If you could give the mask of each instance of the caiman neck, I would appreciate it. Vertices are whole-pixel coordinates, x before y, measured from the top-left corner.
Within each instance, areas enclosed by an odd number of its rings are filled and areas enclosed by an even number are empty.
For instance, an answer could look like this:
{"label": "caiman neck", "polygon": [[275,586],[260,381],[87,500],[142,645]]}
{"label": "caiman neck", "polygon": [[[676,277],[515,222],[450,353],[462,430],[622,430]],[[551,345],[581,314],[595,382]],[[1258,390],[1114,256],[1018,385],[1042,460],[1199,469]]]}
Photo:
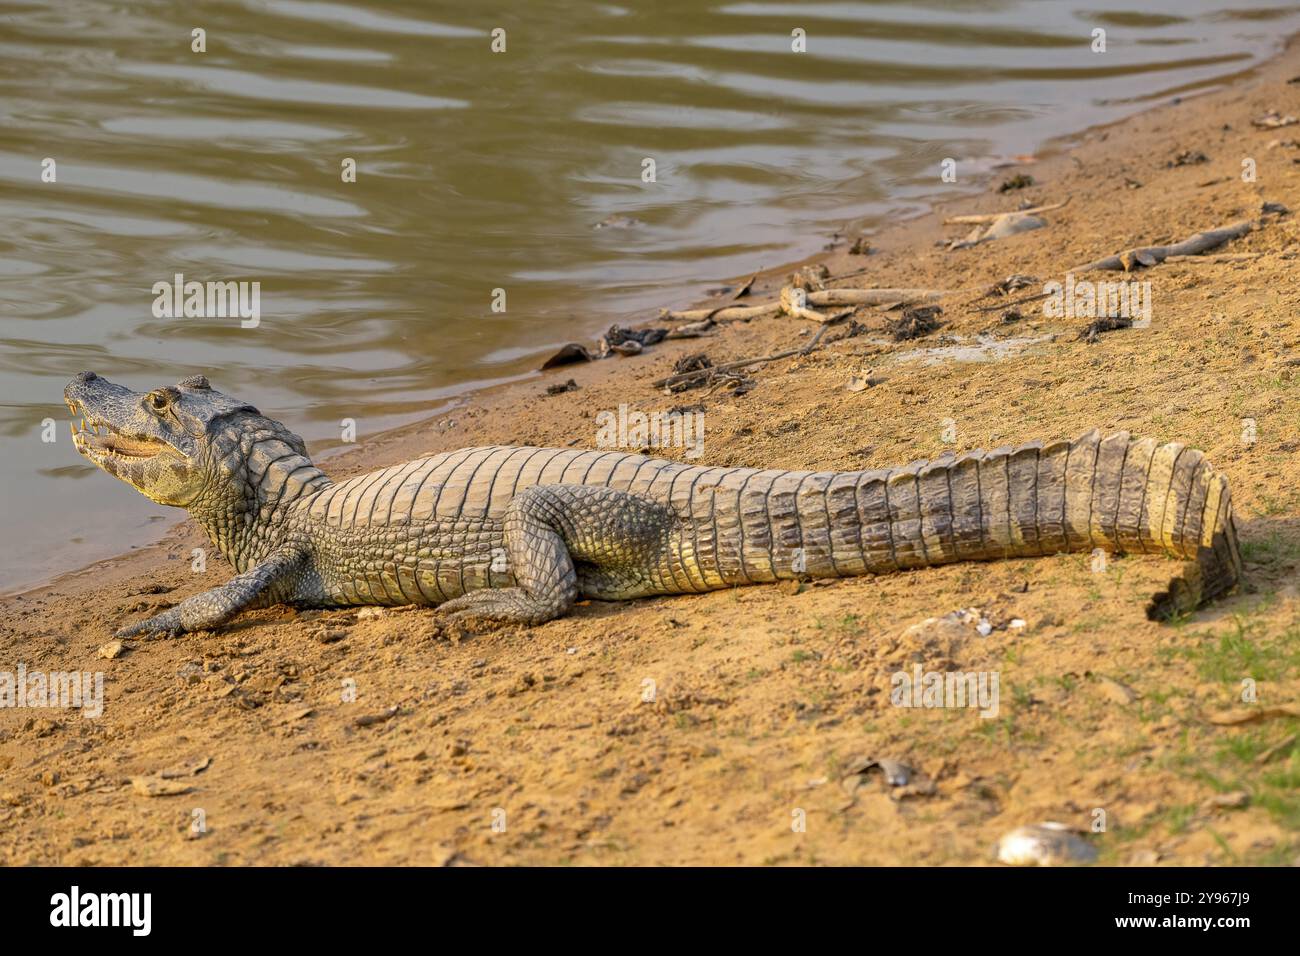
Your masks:
{"label": "caiman neck", "polygon": [[204,529],[215,547],[241,573],[259,564],[284,544],[293,527],[289,519],[299,502],[331,484],[330,479],[306,456],[294,452],[281,442],[260,442],[255,453],[247,460],[241,498],[227,499],[215,508],[211,502],[197,502],[189,508],[191,515]]}

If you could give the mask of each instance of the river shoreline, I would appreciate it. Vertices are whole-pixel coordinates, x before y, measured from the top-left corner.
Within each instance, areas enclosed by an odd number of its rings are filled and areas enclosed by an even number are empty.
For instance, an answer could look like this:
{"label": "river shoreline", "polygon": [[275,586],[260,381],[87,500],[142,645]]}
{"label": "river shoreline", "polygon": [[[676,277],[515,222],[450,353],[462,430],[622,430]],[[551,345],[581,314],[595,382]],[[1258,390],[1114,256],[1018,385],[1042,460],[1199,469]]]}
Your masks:
{"label": "river shoreline", "polygon": [[[889,335],[900,311],[865,306],[827,332],[815,350],[756,365],[741,360],[804,348],[818,332],[815,322],[783,315],[725,324],[711,337],[660,342],[638,356],[581,364],[475,394],[459,407],[328,458],[335,479],[453,448],[485,444],[596,445],[600,412],[698,407],[706,424],[700,464],[843,470],[888,466],[956,451],[1120,429],[1199,447],[1229,479],[1247,566],[1242,588],[1175,627],[1145,620],[1144,601],[1168,582],[1173,565],[1155,556],[1124,557],[1097,571],[1085,555],[949,566],[884,576],[613,603],[586,601],[569,617],[540,626],[446,635],[431,611],[252,611],[226,630],[103,650],[114,628],[229,578],[219,561],[193,574],[189,554],[208,542],[187,524],[152,545],[1,599],[0,658],[34,668],[106,671],[103,717],[0,713],[0,862],[86,864],[608,863],[629,864],[985,864],[999,835],[1023,824],[1057,819],[1089,833],[1107,865],[1289,864],[1300,857],[1300,813],[1285,768],[1295,763],[1294,718],[1269,717],[1238,727],[1229,720],[1247,678],[1272,702],[1299,695],[1300,503],[1292,478],[1300,458],[1300,287],[1300,124],[1260,129],[1253,120],[1300,115],[1300,49],[1294,41],[1280,57],[1227,87],[1071,137],[1025,168],[1000,170],[982,191],[871,235],[872,255],[817,255],[836,288],[947,289],[936,329],[904,342]],[[1085,334],[1087,315],[1047,316],[1035,296],[1082,265],[1133,248],[1166,245],[1246,219],[1253,228],[1213,251],[1103,278],[1150,283],[1151,323]],[[930,671],[1001,674],[1000,716],[891,708],[890,676],[920,664]],[[213,830],[187,839],[188,810],[134,792],[129,779],[206,757],[211,765],[193,780]],[[1040,229],[952,249],[971,229],[943,219],[1054,205]],[[655,386],[684,357],[703,352],[744,379],[670,395]],[[916,788],[902,795],[851,769],[863,755],[903,760],[916,771]],[[772,300],[798,263],[757,276],[748,301]],[[991,624],[989,633],[936,622],[973,607]],[[1014,274],[1035,278],[1004,296],[988,291]],[[1023,171],[1034,185],[1000,194],[996,184]],[[361,689],[357,703],[338,700],[343,679]],[[493,831],[494,807],[509,813],[509,831]],[[1106,810],[1108,830],[1089,831],[1097,807]],[[791,833],[792,810],[806,814],[807,830]],[[688,446],[658,452],[685,461]]]}

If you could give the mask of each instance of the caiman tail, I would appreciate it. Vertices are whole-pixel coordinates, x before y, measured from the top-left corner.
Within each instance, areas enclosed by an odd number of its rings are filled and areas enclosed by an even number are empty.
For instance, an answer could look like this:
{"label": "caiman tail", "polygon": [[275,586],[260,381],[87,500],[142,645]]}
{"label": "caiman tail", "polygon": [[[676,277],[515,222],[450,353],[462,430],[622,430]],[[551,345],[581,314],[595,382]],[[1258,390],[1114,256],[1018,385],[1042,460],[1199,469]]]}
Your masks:
{"label": "caiman tail", "polygon": [[1241,565],[1226,478],[1213,470],[1201,452],[1178,443],[1159,445],[1152,439],[1132,440],[1126,431],[1102,437],[1095,429],[1071,442],[1037,443],[939,457],[892,469],[840,473],[754,472],[724,478],[714,489],[714,519],[736,507],[738,522],[729,514],[717,522],[715,533],[695,542],[702,559],[716,546],[717,569],[728,584],[798,576],[823,577],[885,572],[963,561],[1049,555],[1062,552],[1161,553],[1187,562],[1165,591],[1153,597],[1147,614],[1158,619],[1193,608],[1230,590],[1240,577]]}

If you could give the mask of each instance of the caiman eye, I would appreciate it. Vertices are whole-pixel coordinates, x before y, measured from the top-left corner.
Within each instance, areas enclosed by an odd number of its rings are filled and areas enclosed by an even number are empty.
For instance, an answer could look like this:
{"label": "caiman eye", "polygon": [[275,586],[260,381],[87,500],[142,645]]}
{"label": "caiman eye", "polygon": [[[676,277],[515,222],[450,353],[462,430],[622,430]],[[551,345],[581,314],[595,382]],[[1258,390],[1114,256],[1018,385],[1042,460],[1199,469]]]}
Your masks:
{"label": "caiman eye", "polygon": [[166,392],[160,391],[154,391],[149,394],[147,399],[150,406],[154,411],[159,412],[165,411],[171,403],[171,398]]}

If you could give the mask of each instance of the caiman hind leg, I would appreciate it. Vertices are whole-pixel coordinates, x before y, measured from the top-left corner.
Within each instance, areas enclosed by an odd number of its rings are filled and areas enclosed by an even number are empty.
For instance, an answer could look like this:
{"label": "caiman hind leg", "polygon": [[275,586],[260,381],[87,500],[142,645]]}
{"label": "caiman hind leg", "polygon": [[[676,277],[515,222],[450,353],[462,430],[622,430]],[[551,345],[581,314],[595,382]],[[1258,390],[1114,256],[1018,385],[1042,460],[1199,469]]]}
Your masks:
{"label": "caiman hind leg", "polygon": [[646,497],[600,486],[552,485],[527,487],[511,500],[504,519],[505,552],[517,587],[476,590],[442,604],[439,609],[453,618],[472,616],[533,626],[568,613],[580,593],[596,597],[623,598],[655,593],[675,515],[668,507]]}

